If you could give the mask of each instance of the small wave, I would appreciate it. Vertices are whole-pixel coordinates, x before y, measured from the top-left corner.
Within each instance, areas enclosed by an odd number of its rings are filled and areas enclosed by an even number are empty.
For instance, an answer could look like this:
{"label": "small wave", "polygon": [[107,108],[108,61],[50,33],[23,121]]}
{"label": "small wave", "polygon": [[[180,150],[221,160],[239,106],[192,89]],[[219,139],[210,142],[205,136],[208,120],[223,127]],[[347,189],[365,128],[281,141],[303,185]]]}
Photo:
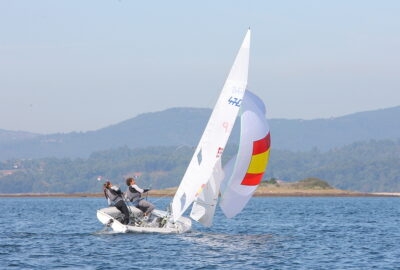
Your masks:
{"label": "small wave", "polygon": [[[227,234],[223,233],[203,232],[193,231],[189,234],[182,234],[181,238],[190,242],[195,242],[196,244],[200,244],[210,246],[216,246],[228,248],[233,249],[240,249],[244,247],[247,248],[252,245],[255,246],[267,243],[273,239],[273,236],[270,234]],[[237,244],[240,243],[240,245]]]}

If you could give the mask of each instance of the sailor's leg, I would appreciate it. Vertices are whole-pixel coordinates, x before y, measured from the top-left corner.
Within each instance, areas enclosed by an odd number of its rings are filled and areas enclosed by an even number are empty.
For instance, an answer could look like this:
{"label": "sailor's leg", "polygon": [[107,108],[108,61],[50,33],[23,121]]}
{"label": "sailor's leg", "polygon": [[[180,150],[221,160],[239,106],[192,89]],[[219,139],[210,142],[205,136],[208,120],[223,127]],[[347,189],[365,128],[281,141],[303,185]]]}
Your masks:
{"label": "sailor's leg", "polygon": [[155,206],[151,203],[145,200],[141,200],[139,203],[140,209],[144,209],[142,210],[146,216],[147,215],[148,215],[154,210]]}
{"label": "sailor's leg", "polygon": [[144,214],[145,212],[147,209],[148,208],[144,206],[142,202],[144,200],[141,200],[134,206],[143,212]]}
{"label": "sailor's leg", "polygon": [[129,211],[124,201],[120,201],[115,204],[115,205],[118,210],[121,211],[124,217],[122,221],[122,224],[128,224],[129,222]]}

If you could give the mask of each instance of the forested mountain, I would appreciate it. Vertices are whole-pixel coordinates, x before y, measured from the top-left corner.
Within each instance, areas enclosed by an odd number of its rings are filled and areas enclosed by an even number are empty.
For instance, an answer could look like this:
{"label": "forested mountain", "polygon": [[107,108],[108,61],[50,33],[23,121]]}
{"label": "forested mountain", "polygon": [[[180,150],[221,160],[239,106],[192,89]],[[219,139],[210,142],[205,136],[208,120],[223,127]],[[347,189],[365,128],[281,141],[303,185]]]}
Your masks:
{"label": "forested mountain", "polygon": [[[0,193],[57,192],[100,192],[102,182],[96,180],[99,175],[116,183],[122,185],[125,177],[135,175],[140,175],[139,180],[143,186],[158,188],[172,187],[178,185],[194,151],[194,147],[181,146],[179,147],[151,147],[135,149],[124,147],[113,150],[94,152],[88,159],[50,158],[27,160],[12,160],[0,162]],[[400,139],[396,140],[388,140],[360,142],[325,152],[315,150],[297,152],[272,148],[269,167],[263,179],[268,179],[272,177],[288,181],[294,181],[309,177],[317,177],[326,181],[331,185],[337,188],[357,191],[374,192],[400,192]],[[232,145],[224,151],[224,163],[236,150],[236,146]]]}
{"label": "forested mountain", "polygon": [[5,144],[13,143],[31,139],[41,135],[37,134],[28,132],[18,131],[7,131],[9,130],[0,129],[0,145]]}
{"label": "forested mountain", "polygon": [[276,150],[271,153],[271,164],[266,177],[274,177],[286,180],[291,180],[302,179],[308,177],[315,177],[323,179],[333,186],[337,188],[355,191],[374,192],[400,192],[400,139],[395,140],[383,140],[379,141],[371,140],[367,142],[359,142],[339,148],[334,149],[327,152],[321,152],[315,149],[310,151],[296,152],[281,150]]}
{"label": "forested mountain", "polygon": [[42,136],[20,142],[0,144],[0,160],[4,160],[12,158],[30,158],[53,157],[82,157],[87,158],[92,152],[97,151],[112,149],[125,146],[132,148],[154,146],[172,146],[187,145],[192,146],[198,141],[209,117],[211,110],[207,109],[175,108],[159,112],[142,114],[136,117],[102,129],[81,133],[54,134]]}
{"label": "forested mountain", "polygon": [[[99,130],[81,133],[76,133],[24,136],[17,140],[7,139],[1,134],[7,134],[0,130],[0,160],[15,158],[70,157],[74,158],[78,157],[87,158],[94,151],[113,149],[124,146],[131,148],[154,146],[194,146],[198,141],[211,113],[211,109],[181,108],[174,108],[160,112],[146,113],[120,123]],[[306,151],[315,148],[324,151],[352,143],[357,141],[374,139],[378,140],[385,139],[395,139],[400,138],[400,106],[391,108],[358,113],[330,119],[300,120],[270,119],[272,144],[275,149],[284,149],[294,151]],[[238,142],[238,125],[235,126],[231,141]]]}
{"label": "forested mountain", "polygon": [[274,147],[278,149],[297,150],[310,150],[314,148],[324,151],[356,142],[369,140],[396,139],[400,138],[400,106],[391,108],[357,113],[335,118],[326,119],[304,120],[285,120],[273,119],[271,122],[271,131],[274,135]]}

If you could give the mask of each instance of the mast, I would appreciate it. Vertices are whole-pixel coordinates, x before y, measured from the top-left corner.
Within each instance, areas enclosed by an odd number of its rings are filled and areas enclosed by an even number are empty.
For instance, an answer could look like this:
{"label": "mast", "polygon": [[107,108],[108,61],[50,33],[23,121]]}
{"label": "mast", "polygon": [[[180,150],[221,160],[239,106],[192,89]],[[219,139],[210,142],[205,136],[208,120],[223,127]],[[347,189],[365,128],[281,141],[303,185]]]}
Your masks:
{"label": "mast", "polygon": [[203,134],[186,171],[179,187],[172,201],[172,211],[174,222],[178,219],[200,194],[213,174],[213,171],[223,152],[235,122],[247,85],[249,60],[250,38],[250,28],[246,34],[232,67]]}

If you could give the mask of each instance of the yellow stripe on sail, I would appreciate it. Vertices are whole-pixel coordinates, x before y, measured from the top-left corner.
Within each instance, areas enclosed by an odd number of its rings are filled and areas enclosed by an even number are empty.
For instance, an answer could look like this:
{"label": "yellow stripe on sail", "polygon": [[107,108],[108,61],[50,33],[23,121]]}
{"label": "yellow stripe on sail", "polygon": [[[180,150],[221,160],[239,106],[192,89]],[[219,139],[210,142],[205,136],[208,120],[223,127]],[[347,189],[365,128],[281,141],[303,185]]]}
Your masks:
{"label": "yellow stripe on sail", "polygon": [[268,148],[268,150],[262,153],[255,155],[252,156],[247,173],[257,174],[259,173],[263,173],[265,170],[268,163],[269,155],[270,151]]}
{"label": "yellow stripe on sail", "polygon": [[196,194],[195,195],[196,198],[203,190],[203,189],[206,185],[207,184],[203,184],[198,190]]}

